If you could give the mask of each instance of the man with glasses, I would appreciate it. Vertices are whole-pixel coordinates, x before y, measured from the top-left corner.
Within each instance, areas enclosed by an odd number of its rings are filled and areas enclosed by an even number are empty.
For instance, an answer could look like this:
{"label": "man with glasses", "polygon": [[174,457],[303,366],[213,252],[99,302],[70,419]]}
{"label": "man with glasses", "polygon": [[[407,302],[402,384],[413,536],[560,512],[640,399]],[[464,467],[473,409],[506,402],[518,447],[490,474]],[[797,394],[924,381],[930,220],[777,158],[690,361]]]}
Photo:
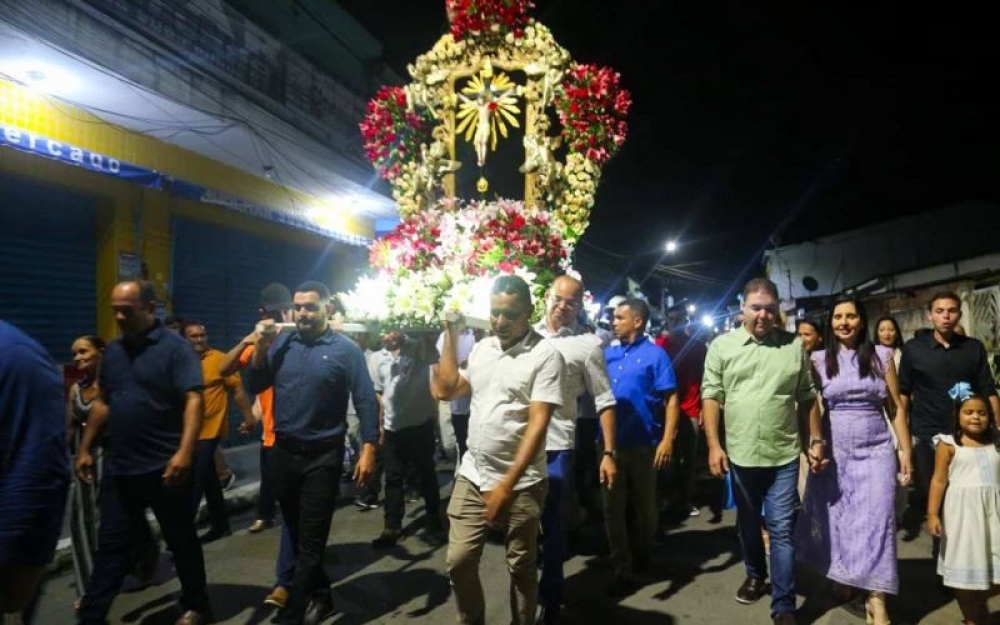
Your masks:
{"label": "man with glasses", "polygon": [[332,331],[327,323],[331,310],[329,289],[319,282],[306,282],[295,290],[293,302],[296,330],[278,336],[272,320],[263,320],[247,377],[250,390],[256,393],[273,386],[275,447],[270,459],[277,495],[297,560],[286,607],[278,614],[277,623],[314,625],[333,613],[333,602],[323,561],[341,474],[347,425],[346,416],[348,399],[352,398],[361,424],[363,448],[354,476],[357,486],[363,485],[370,477],[378,435],[378,414],[374,391],[363,352],[351,339]]}
{"label": "man with glasses", "polygon": [[[816,396],[808,355],[796,335],[775,326],[780,310],[777,288],[770,280],[759,278],[746,283],[743,294],[743,327],[721,335],[710,344],[706,358],[702,390],[704,430],[708,447],[710,469],[717,478],[731,470],[738,514],[737,522],[747,576],[736,594],[736,602],[752,605],[764,595],[768,571],[760,525],[763,506],[767,508],[765,523],[770,536],[771,590],[771,617],[777,625],[795,624],[795,611],[793,523],[798,502],[799,434],[800,423],[804,423]],[[719,434],[720,408],[725,405],[726,449],[722,447]],[[826,441],[814,438],[809,445],[820,456]]]}
{"label": "man with glasses", "polygon": [[[563,563],[566,557],[572,496],[576,493],[573,483],[576,462],[599,462],[600,483],[609,489],[613,486],[616,469],[614,457],[615,443],[615,400],[608,378],[601,340],[593,334],[583,333],[576,322],[583,305],[583,283],[570,276],[561,276],[552,283],[547,300],[545,317],[534,328],[540,335],[549,339],[562,355],[565,362],[562,379],[563,403],[552,415],[546,439],[549,486],[542,518],[542,572],[539,588],[542,617],[539,622],[546,624],[558,622],[563,593]],[[578,400],[586,390],[596,406],[604,436],[604,450],[599,461],[593,457],[576,458],[574,449]]]}

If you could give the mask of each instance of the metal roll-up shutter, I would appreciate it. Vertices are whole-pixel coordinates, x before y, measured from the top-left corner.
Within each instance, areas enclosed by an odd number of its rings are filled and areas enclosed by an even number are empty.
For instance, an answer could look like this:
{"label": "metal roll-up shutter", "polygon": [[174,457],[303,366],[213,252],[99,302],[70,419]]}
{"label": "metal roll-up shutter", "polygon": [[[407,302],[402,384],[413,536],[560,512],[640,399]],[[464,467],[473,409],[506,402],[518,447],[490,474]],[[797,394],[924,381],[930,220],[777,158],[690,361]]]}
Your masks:
{"label": "metal roll-up shutter", "polygon": [[58,363],[71,363],[70,344],[78,336],[97,331],[96,262],[96,201],[92,198],[19,178],[0,175],[0,318],[15,325],[40,342]]}
{"label": "metal roll-up shutter", "polygon": [[328,251],[269,238],[240,230],[183,218],[175,218],[173,227],[174,261],[172,299],[174,312],[184,318],[197,319],[206,325],[211,344],[218,349],[227,350],[250,331],[256,321],[261,288],[272,282],[281,282],[291,290],[305,280],[318,280],[329,285],[333,269],[333,263]]}

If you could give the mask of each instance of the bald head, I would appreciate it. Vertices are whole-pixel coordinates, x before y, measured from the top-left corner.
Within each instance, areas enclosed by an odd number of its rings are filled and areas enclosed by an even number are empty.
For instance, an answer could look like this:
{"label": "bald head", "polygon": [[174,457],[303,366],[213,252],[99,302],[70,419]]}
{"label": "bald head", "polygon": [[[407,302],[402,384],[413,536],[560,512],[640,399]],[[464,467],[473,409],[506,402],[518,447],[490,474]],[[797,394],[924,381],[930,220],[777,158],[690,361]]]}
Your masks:
{"label": "bald head", "polygon": [[573,325],[583,305],[583,295],[584,291],[583,284],[577,279],[567,275],[563,275],[556,278],[549,290],[546,306],[546,325],[550,331],[557,332],[562,328]]}
{"label": "bald head", "polygon": [[156,296],[155,289],[151,283],[144,281],[124,281],[114,287],[111,297],[111,304],[114,314],[115,320],[124,336],[136,336],[150,329],[155,323]]}

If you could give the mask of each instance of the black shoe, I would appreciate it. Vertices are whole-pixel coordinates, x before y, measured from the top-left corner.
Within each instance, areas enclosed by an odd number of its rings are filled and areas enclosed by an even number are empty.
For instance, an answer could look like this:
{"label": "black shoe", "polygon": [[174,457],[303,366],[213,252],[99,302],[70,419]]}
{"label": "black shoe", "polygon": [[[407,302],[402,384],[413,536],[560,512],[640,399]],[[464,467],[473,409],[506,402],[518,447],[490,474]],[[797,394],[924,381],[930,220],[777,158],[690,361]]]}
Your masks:
{"label": "black shoe", "polygon": [[334,614],[334,605],[332,596],[328,593],[314,595],[307,607],[303,621],[303,625],[317,625],[327,618]]}
{"label": "black shoe", "polygon": [[402,537],[402,532],[396,528],[396,530],[384,529],[379,537],[378,537],[371,542],[372,547],[377,550],[392,548]]}
{"label": "black shoe", "polygon": [[218,530],[212,529],[199,537],[199,542],[202,544],[207,544],[232,535],[231,529],[227,528],[223,530]]}
{"label": "black shoe", "polygon": [[737,602],[745,605],[749,605],[757,602],[766,592],[766,585],[765,580],[751,577],[747,577],[744,582],[737,591],[735,598]]}
{"label": "black shoe", "polygon": [[797,622],[793,612],[782,612],[775,614],[772,618],[774,625],[796,625]]}
{"label": "black shoe", "polygon": [[355,505],[363,511],[367,511],[377,509],[379,506],[377,499],[368,499],[359,497],[355,499]]}
{"label": "black shoe", "polygon": [[617,598],[622,598],[633,594],[637,588],[634,578],[630,575],[622,575],[616,574],[607,588],[607,594],[612,597]]}

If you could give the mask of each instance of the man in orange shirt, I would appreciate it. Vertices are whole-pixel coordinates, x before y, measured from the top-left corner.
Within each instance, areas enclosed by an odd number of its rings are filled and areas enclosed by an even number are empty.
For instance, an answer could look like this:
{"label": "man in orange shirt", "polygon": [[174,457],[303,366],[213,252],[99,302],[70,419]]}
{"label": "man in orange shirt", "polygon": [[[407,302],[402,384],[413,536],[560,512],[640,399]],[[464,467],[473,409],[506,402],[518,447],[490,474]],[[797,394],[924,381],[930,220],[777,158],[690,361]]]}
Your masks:
{"label": "man in orange shirt", "polygon": [[204,413],[194,460],[193,475],[192,514],[196,514],[203,492],[208,506],[211,529],[200,537],[202,543],[210,542],[231,534],[223,493],[215,469],[214,455],[224,433],[228,431],[227,414],[231,395],[247,423],[253,424],[252,406],[242,385],[239,374],[224,376],[222,372],[225,354],[208,346],[207,332],[204,325],[196,321],[187,321],[181,334],[190,342],[201,359],[203,376],[205,383],[203,394]]}
{"label": "man in orange shirt", "polygon": [[[268,466],[270,453],[274,445],[273,388],[267,388],[256,396],[259,409],[259,417],[262,423],[262,443],[260,457],[260,488],[257,504],[257,518],[248,530],[253,534],[274,526],[277,509],[276,495]],[[276,584],[266,597],[263,604],[279,608],[284,608],[292,581],[295,561],[287,528],[282,526],[278,558],[275,568]],[[270,319],[278,323],[292,322],[292,299],[290,291],[281,283],[271,283],[262,290],[259,310],[260,320]],[[256,330],[242,340],[226,354],[222,371],[223,375],[232,374],[249,366],[255,351]],[[255,424],[243,422],[240,429],[242,434],[249,434]]]}

